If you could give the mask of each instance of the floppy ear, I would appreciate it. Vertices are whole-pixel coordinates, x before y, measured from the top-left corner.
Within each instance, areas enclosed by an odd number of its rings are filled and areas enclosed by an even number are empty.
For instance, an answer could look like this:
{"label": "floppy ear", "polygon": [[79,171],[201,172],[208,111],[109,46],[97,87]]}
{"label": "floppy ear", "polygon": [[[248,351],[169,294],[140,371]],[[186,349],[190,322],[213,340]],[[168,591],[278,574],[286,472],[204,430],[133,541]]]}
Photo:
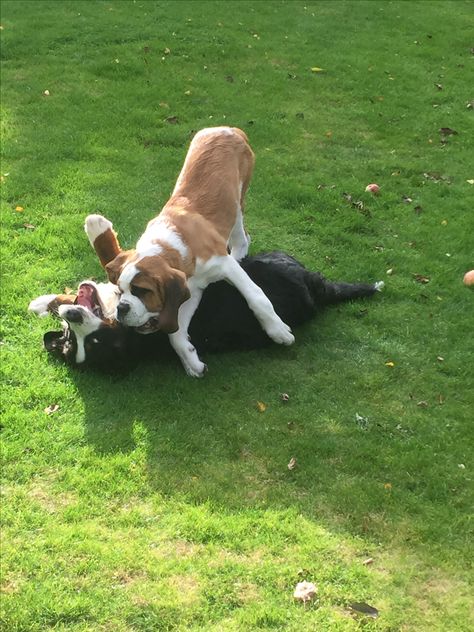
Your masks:
{"label": "floppy ear", "polygon": [[117,284],[119,278],[121,273],[124,266],[128,261],[129,258],[132,251],[121,251],[113,260],[109,262],[105,265],[105,269],[107,273],[110,283]]}
{"label": "floppy ear", "polygon": [[166,282],[164,285],[165,303],[159,317],[159,328],[164,332],[169,334],[178,331],[178,312],[180,305],[190,298],[190,292],[187,285],[185,275],[181,272],[176,271]]}
{"label": "floppy ear", "polygon": [[45,349],[49,352],[59,351],[62,352],[66,339],[63,331],[49,331],[44,334],[43,341]]}

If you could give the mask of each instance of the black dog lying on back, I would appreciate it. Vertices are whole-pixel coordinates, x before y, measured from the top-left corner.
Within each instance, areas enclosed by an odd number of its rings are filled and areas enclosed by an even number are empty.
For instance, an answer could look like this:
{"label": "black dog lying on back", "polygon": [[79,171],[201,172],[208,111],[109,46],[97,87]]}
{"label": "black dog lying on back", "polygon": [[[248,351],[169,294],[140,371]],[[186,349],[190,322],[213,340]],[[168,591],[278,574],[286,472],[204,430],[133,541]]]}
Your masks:
{"label": "black dog lying on back", "polygon": [[[58,314],[65,322],[63,331],[45,333],[44,347],[70,364],[108,371],[129,369],[144,358],[157,357],[170,350],[168,337],[160,332],[147,335],[140,334],[104,316],[106,299],[110,313],[110,285],[85,282],[79,286],[88,289],[88,300],[80,302],[75,296],[63,302],[59,296],[40,297],[30,304],[30,310],[40,313],[47,311]],[[371,284],[327,281],[320,273],[310,271],[292,257],[280,251],[245,257],[240,264],[253,281],[260,286],[272,303],[276,312],[284,322],[293,328],[311,319],[326,306],[372,295],[383,288],[383,282]],[[190,337],[199,353],[262,348],[273,343],[258,322],[241,294],[224,280],[208,285],[190,325]],[[107,299],[101,297],[102,288],[109,287]]]}

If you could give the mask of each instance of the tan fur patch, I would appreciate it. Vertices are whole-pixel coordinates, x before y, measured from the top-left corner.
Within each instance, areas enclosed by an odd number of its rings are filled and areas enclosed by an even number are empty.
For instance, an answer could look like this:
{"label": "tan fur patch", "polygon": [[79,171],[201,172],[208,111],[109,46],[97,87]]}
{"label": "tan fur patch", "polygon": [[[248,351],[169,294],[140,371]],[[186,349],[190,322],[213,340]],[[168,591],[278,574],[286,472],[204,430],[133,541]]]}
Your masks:
{"label": "tan fur patch", "polygon": [[93,245],[103,268],[110,262],[120,253],[121,249],[117,239],[116,233],[112,229],[108,228],[105,232],[100,234],[95,240]]}

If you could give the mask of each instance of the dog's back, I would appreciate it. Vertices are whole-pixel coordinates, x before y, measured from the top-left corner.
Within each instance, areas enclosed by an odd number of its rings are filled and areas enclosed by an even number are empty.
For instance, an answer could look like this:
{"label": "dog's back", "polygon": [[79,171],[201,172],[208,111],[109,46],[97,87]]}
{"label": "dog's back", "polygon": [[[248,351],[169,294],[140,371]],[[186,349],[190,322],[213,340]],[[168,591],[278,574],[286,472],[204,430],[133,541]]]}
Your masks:
{"label": "dog's back", "polygon": [[[249,276],[267,295],[281,319],[291,327],[299,326],[314,317],[317,312],[332,304],[355,299],[372,296],[380,287],[376,284],[334,282],[328,281],[319,273],[310,271],[290,255],[279,251],[246,257],[240,263]],[[272,342],[258,322],[241,294],[223,280],[208,286],[190,325],[191,339],[199,351],[218,351],[234,349],[252,349],[267,346]]]}

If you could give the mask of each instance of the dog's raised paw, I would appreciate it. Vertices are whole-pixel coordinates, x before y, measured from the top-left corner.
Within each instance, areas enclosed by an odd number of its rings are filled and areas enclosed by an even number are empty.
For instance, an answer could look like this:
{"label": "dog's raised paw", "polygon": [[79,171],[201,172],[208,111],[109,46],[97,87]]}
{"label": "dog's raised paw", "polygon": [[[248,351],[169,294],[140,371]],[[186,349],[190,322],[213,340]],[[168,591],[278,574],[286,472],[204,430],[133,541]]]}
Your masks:
{"label": "dog's raised paw", "polygon": [[385,285],[384,281],[379,281],[375,283],[374,284],[374,289],[379,292],[381,292],[383,289]]}
{"label": "dog's raised paw", "polygon": [[31,301],[28,307],[28,311],[34,312],[41,317],[47,316],[49,312],[48,309],[49,304],[56,298],[56,294],[50,294],[48,295],[42,295]]}
{"label": "dog's raised paw", "polygon": [[113,224],[107,219],[101,215],[96,214],[92,214],[86,217],[84,228],[87,235],[92,246],[93,246],[96,238],[110,229],[113,230]]}

